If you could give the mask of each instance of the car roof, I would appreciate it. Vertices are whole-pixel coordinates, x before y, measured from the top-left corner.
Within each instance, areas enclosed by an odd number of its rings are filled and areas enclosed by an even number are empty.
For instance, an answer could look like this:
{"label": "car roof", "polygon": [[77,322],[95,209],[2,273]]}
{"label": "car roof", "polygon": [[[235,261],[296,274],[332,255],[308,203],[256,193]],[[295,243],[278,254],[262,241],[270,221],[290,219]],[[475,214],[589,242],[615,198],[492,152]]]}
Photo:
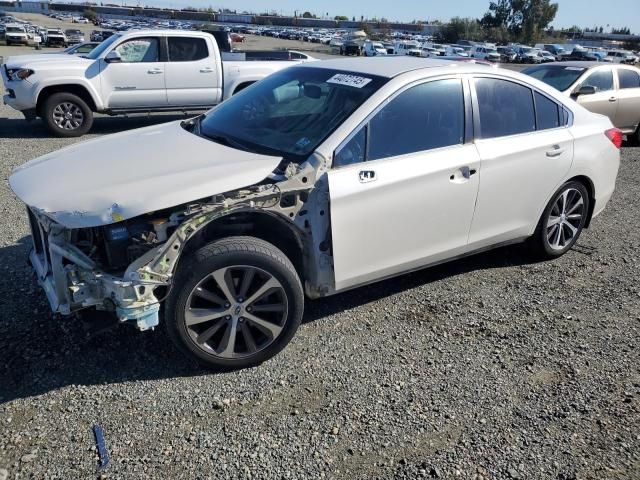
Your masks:
{"label": "car roof", "polygon": [[563,61],[557,62],[551,64],[547,64],[544,66],[561,67],[574,67],[587,68],[591,68],[599,66],[611,66],[611,64],[602,62],[592,61]]}
{"label": "car roof", "polygon": [[449,67],[461,64],[459,62],[409,56],[396,56],[389,55],[385,56],[381,56],[351,59],[333,59],[304,64],[303,67],[319,68],[339,70],[390,78],[412,71],[429,68]]}

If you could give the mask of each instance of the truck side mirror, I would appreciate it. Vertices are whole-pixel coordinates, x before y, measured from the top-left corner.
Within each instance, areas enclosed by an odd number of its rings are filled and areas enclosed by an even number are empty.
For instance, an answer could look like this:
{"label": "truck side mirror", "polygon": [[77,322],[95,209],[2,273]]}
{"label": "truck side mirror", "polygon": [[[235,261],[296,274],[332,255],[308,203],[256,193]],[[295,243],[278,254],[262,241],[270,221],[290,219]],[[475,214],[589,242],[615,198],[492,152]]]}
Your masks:
{"label": "truck side mirror", "polygon": [[120,55],[116,50],[112,50],[106,55],[104,59],[106,63],[121,63],[122,59]]}
{"label": "truck side mirror", "polygon": [[583,85],[578,89],[574,92],[574,96],[589,95],[595,94],[597,90],[596,87],[588,85]]}

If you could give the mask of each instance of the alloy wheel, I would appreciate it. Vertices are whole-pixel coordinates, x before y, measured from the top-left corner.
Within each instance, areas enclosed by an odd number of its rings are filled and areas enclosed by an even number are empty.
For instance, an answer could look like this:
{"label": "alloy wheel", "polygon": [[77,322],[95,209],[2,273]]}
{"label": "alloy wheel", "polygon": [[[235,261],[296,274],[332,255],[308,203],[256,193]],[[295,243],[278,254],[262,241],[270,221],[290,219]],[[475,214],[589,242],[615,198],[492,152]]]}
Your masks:
{"label": "alloy wheel", "polygon": [[585,203],[581,192],[574,188],[568,188],[561,193],[557,198],[549,214],[546,224],[546,233],[549,246],[554,250],[562,250],[572,243],[580,231],[585,213]]}
{"label": "alloy wheel", "polygon": [[74,130],[80,127],[84,121],[84,114],[81,108],[76,104],[69,102],[63,102],[55,106],[52,113],[54,122],[59,128],[66,130]]}
{"label": "alloy wheel", "polygon": [[275,341],[283,330],[288,316],[288,300],[283,286],[273,275],[258,267],[241,265],[221,268],[208,275],[195,286],[188,297],[184,314],[185,327],[191,339],[197,347],[214,356],[229,359],[237,359],[252,356],[265,349]]}

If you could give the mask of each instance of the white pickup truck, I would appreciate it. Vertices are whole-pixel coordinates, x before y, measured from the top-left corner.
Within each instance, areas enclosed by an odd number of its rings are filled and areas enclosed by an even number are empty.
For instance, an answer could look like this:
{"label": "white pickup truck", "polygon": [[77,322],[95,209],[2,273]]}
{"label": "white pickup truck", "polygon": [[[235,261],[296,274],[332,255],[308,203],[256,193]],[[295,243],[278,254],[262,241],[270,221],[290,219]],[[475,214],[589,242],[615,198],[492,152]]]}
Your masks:
{"label": "white pickup truck", "polygon": [[58,136],[69,137],[81,136],[90,130],[94,112],[105,113],[110,115],[167,111],[197,111],[209,109],[241,90],[276,71],[309,60],[263,61],[222,61],[219,49],[213,36],[204,32],[165,30],[139,30],[115,34],[103,42],[85,57],[65,55],[28,55],[9,57],[0,70],[7,94],[3,97],[4,103],[22,112],[28,121],[41,117],[49,130]]}

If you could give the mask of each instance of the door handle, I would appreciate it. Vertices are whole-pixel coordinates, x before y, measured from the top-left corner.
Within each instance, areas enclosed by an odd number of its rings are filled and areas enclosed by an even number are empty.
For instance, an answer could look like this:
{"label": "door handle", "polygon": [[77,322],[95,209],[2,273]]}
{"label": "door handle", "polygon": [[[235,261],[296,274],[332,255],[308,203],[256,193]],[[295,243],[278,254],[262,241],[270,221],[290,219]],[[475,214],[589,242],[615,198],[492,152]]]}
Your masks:
{"label": "door handle", "polygon": [[472,169],[467,166],[463,166],[450,175],[449,180],[453,183],[464,183],[469,180],[471,176],[475,175],[478,171],[476,169]]}
{"label": "door handle", "polygon": [[214,72],[213,68],[209,67],[204,68],[200,69],[200,73],[212,73]]}
{"label": "door handle", "polygon": [[159,69],[152,69],[147,71],[148,74],[162,74],[163,72],[163,70]]}
{"label": "door handle", "polygon": [[359,172],[359,181],[362,183],[367,183],[376,180],[376,175],[375,171],[369,170],[363,170]]}
{"label": "door handle", "polygon": [[565,150],[558,145],[554,145],[551,150],[546,151],[546,156],[552,158],[560,156]]}

